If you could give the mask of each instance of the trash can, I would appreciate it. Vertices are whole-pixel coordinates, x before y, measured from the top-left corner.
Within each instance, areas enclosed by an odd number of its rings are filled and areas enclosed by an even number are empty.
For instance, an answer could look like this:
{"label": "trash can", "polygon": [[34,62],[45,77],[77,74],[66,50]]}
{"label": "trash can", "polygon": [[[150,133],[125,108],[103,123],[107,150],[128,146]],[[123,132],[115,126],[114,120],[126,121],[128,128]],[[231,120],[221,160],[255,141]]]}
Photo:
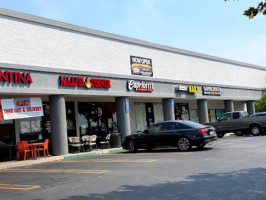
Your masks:
{"label": "trash can", "polygon": [[111,133],[110,142],[111,147],[113,148],[117,148],[121,147],[121,140],[122,134],[120,133]]}

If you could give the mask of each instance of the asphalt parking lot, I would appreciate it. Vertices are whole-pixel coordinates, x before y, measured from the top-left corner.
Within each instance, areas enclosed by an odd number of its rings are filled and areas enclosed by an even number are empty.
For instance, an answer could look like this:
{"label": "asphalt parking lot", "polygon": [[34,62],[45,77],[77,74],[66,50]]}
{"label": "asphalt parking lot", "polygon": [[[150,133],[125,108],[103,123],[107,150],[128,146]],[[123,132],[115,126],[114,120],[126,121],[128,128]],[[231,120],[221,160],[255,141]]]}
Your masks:
{"label": "asphalt parking lot", "polygon": [[105,199],[112,200],[128,200],[143,199],[147,200],[178,199],[230,199],[234,200],[243,199],[266,199],[266,136],[256,137],[241,137],[231,136],[220,139],[202,151],[195,148],[188,152],[181,152],[175,149],[159,149],[151,151],[141,151],[135,154],[127,153],[115,153],[93,156],[84,157],[79,159],[72,159],[57,161],[24,167],[0,170],[0,200],[30,200],[49,199],[72,200],[84,199],[95,200]]}

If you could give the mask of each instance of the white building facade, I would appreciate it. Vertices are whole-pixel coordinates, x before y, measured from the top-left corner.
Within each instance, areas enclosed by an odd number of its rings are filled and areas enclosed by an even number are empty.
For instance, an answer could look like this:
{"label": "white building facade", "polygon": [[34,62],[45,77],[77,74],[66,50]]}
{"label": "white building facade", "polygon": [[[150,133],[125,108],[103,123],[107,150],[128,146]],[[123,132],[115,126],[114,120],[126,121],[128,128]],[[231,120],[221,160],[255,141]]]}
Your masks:
{"label": "white building facade", "polygon": [[[5,134],[10,135],[11,140],[15,142],[23,139],[34,140],[42,140],[46,138],[51,138],[54,155],[63,155],[68,153],[67,137],[95,134],[102,135],[118,131],[124,136],[131,134],[131,132],[140,131],[157,122],[177,119],[190,120],[202,123],[216,120],[223,112],[237,110],[247,110],[250,114],[254,112],[254,101],[258,100],[266,90],[266,68],[245,63],[183,50],[98,31],[47,19],[3,9],[0,9],[0,83],[1,87],[0,99],[11,99],[39,97],[42,101],[44,116],[24,119],[7,120],[3,118],[0,126]],[[30,74],[32,81],[18,82],[15,76],[19,73]]]}

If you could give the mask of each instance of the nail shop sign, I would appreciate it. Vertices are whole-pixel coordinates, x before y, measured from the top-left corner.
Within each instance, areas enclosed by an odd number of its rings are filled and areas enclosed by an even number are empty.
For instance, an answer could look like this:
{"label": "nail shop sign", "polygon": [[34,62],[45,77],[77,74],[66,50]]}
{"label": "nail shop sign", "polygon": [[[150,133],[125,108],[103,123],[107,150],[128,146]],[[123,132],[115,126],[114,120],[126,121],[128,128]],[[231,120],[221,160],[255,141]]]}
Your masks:
{"label": "nail shop sign", "polygon": [[221,96],[222,92],[221,93],[221,88],[219,87],[208,86],[204,86],[202,87],[203,91],[203,95],[208,95],[217,96]]}
{"label": "nail shop sign", "polygon": [[138,82],[133,80],[128,80],[127,84],[128,88],[129,91],[136,90],[134,91],[145,92],[153,92],[154,88],[154,86],[152,82],[148,82],[142,81]]}

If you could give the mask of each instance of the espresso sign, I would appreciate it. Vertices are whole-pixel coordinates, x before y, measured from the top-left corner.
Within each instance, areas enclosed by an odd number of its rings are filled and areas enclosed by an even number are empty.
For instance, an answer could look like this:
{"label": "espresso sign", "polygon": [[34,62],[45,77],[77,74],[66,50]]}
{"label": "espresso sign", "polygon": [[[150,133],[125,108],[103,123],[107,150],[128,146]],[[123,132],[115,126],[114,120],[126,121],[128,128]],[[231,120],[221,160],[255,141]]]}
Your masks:
{"label": "espresso sign", "polygon": [[151,76],[153,76],[152,65],[152,60],[148,58],[137,57],[135,56],[130,56],[131,66],[131,73],[134,75]]}
{"label": "espresso sign", "polygon": [[135,82],[134,80],[129,80],[128,83],[128,90],[132,91],[133,90],[141,92],[153,92],[153,89],[154,87],[152,82],[147,82],[143,81],[139,82]]}
{"label": "espresso sign", "polygon": [[221,96],[222,92],[221,93],[221,88],[219,87],[205,86],[201,87],[203,88],[203,95],[210,95],[217,96]]}

